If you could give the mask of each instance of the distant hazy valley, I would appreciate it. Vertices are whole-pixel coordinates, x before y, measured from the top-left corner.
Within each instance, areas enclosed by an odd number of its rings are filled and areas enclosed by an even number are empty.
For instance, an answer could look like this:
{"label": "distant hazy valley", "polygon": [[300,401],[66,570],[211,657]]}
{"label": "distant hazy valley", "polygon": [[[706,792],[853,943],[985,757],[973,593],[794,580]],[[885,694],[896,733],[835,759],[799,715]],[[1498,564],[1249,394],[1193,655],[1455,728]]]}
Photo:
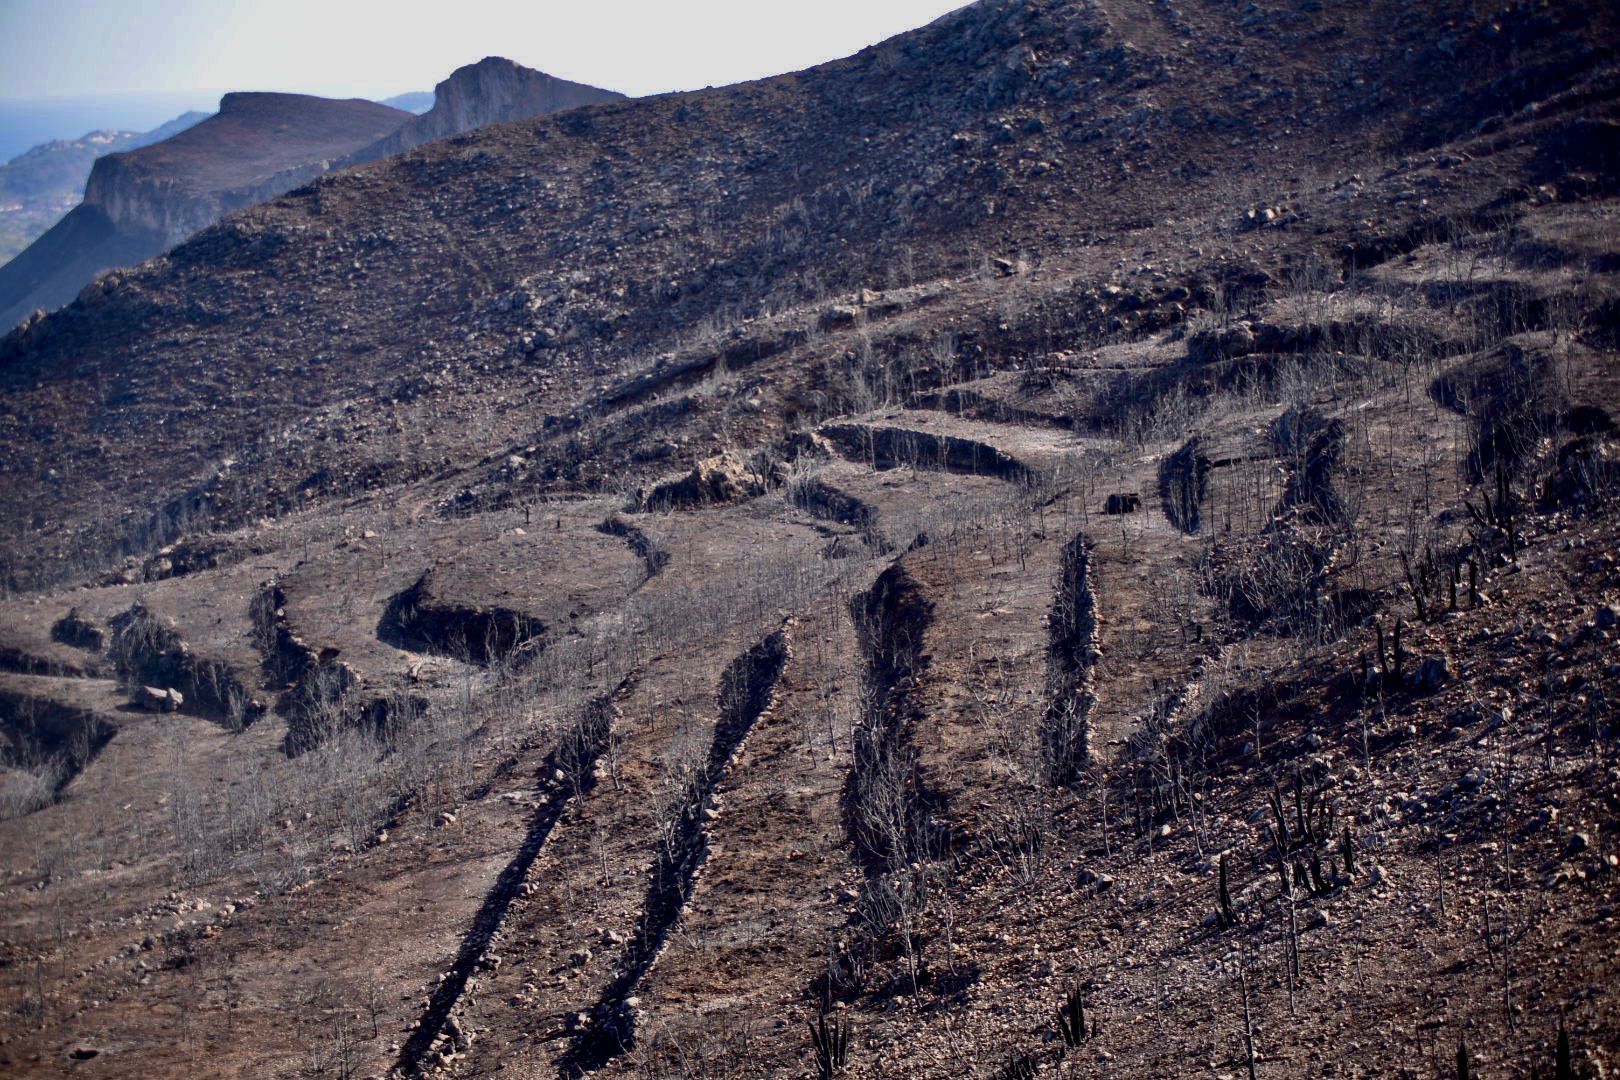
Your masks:
{"label": "distant hazy valley", "polygon": [[95,159],[108,154],[132,150],[169,138],[205,119],[207,114],[192,111],[146,133],[97,130],[76,139],[52,141],[38,145],[0,166],[0,266],[19,253],[80,202]]}

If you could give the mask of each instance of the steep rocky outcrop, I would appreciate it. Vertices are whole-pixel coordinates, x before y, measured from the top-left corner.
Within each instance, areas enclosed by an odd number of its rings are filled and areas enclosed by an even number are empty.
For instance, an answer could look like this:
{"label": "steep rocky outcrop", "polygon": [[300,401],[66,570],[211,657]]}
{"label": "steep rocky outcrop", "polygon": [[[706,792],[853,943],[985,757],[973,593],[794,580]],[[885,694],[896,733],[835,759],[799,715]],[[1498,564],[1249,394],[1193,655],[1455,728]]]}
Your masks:
{"label": "steep rocky outcrop", "polygon": [[498,57],[490,57],[458,69],[435,87],[433,108],[386,137],[347,158],[343,165],[362,164],[403,152],[423,144],[485,126],[539,116],[592,104],[623,99],[623,94],[563,80]]}
{"label": "steep rocky outcrop", "polygon": [[650,511],[666,511],[674,509],[690,509],[737,501],[758,496],[767,489],[767,480],[752,463],[736,453],[725,453],[698,463],[691,472],[679,478],[656,486],[643,500],[643,508]]}
{"label": "steep rocky outcrop", "polygon": [[280,195],[329,170],[334,161],[409,121],[410,113],[362,100],[340,101],[295,94],[235,93],[225,95],[216,115],[151,146],[99,158],[90,172],[82,204],[0,270],[0,326],[9,329],[35,309],[51,310],[66,304],[101,271],[145,261],[234,211]]}
{"label": "steep rocky outcrop", "polygon": [[168,243],[174,244],[234,210],[268,199],[319,175],[357,143],[397,127],[409,118],[406,112],[363,100],[340,101],[303,95],[272,93],[231,93],[223,97],[218,115],[175,137],[141,151],[111,155],[97,162],[86,188],[85,204],[100,208],[120,229],[160,231]]}

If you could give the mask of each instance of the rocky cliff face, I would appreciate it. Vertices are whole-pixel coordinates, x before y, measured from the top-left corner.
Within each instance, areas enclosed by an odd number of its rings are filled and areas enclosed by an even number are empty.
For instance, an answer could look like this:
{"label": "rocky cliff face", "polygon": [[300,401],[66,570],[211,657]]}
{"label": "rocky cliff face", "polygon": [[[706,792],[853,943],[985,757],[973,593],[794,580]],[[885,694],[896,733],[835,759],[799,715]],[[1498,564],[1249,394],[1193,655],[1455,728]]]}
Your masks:
{"label": "rocky cliff face", "polygon": [[177,137],[137,152],[109,155],[97,161],[86,187],[84,202],[99,209],[119,227],[162,234],[167,244],[176,243],[233,211],[279,195],[320,175],[356,146],[396,128],[410,116],[403,111],[364,101],[337,101],[293,94],[235,93],[224,96],[218,115]]}
{"label": "rocky cliff face", "polygon": [[123,156],[114,154],[98,159],[86,184],[84,203],[98,209],[119,226],[135,230],[159,233],[171,244],[208,225],[220,215],[217,200],[186,191],[174,178],[144,178]]}
{"label": "rocky cliff face", "polygon": [[353,155],[344,165],[374,161],[438,139],[490,125],[543,115],[592,104],[622,99],[622,94],[560,79],[498,57],[490,57],[457,70],[435,88],[433,109],[379,142]]}
{"label": "rocky cliff face", "polygon": [[368,101],[340,101],[293,94],[235,93],[224,96],[219,113],[159,143],[97,159],[86,184],[84,202],[0,269],[0,328],[10,329],[35,309],[51,310],[66,303],[100,273],[111,268],[132,266],[160,253],[229,214],[299,187],[332,168],[335,161],[373,142],[412,117],[406,112]]}
{"label": "rocky cliff face", "polygon": [[221,190],[199,190],[183,177],[146,176],[118,155],[111,155],[98,161],[86,186],[84,203],[97,208],[121,228],[161,234],[166,248],[211,225],[225,215],[285,193],[327,172],[333,165],[329,160],[312,161],[292,166],[241,185]]}

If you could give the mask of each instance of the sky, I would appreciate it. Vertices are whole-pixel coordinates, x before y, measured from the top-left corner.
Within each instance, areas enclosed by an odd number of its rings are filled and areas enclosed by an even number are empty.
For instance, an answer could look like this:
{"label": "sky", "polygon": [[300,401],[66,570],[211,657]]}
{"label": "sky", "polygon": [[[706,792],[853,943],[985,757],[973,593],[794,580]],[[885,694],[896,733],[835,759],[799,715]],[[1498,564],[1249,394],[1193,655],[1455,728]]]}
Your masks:
{"label": "sky", "polygon": [[636,95],[720,85],[790,71],[848,54],[962,6],[964,0],[436,0],[43,0],[0,0],[0,106],[51,98],[104,98],[130,95],[215,98],[226,90],[285,90],[340,97],[380,98],[431,87],[451,70],[489,55],[500,55],[551,74]]}

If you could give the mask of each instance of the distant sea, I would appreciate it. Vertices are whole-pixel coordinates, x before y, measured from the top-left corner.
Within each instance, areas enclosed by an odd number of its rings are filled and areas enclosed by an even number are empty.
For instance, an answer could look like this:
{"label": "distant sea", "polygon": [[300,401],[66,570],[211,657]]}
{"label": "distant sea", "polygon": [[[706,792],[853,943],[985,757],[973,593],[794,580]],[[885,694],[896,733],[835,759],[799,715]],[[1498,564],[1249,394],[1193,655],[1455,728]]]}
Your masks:
{"label": "distant sea", "polygon": [[56,139],[74,139],[96,130],[149,131],[191,109],[212,113],[217,107],[220,94],[208,91],[188,94],[134,95],[73,98],[63,97],[32,100],[9,98],[0,99],[0,164],[41,143]]}

